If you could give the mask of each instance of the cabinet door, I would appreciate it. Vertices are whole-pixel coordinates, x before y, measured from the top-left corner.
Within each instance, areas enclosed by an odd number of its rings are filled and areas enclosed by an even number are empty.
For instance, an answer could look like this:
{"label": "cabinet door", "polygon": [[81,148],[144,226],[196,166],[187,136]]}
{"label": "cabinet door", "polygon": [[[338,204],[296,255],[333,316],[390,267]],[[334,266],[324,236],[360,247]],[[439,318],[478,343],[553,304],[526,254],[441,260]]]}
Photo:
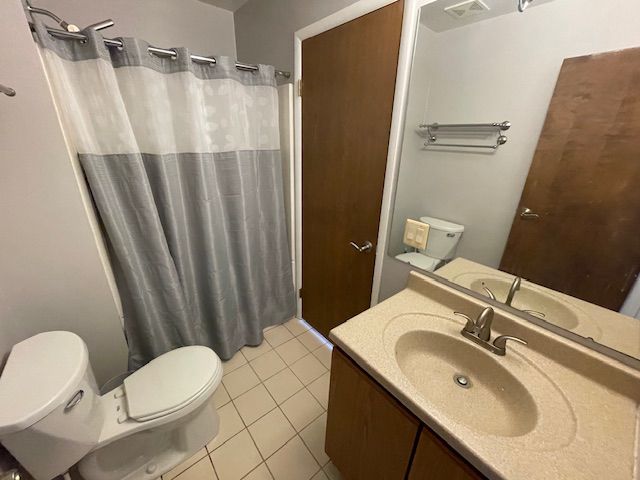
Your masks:
{"label": "cabinet door", "polygon": [[397,401],[336,347],[333,351],[325,449],[331,459],[346,480],[403,480],[408,470],[411,455],[421,423]]}
{"label": "cabinet door", "polygon": [[422,428],[418,444],[409,475],[407,480],[484,480],[485,478],[438,437],[426,427]]}

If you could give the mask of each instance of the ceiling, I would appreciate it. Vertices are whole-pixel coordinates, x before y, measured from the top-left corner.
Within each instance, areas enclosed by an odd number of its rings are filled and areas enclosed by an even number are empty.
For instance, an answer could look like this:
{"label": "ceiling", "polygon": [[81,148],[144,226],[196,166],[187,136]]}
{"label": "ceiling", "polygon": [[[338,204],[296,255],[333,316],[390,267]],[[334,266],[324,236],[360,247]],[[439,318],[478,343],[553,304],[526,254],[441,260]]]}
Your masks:
{"label": "ceiling", "polygon": [[[482,4],[488,8],[488,11],[482,11],[476,15],[464,16],[461,18],[455,18],[444,10],[448,7],[465,3],[464,0],[439,0],[422,7],[421,10],[420,22],[425,26],[436,32],[441,32],[478,22],[486,20],[490,18],[512,13],[517,13],[517,0],[480,0]],[[534,8],[540,5],[554,0],[534,0],[528,8]],[[525,12],[519,15],[526,15],[527,9]]]}
{"label": "ceiling", "polygon": [[202,2],[231,11],[235,11],[245,4],[248,0],[200,0]]}

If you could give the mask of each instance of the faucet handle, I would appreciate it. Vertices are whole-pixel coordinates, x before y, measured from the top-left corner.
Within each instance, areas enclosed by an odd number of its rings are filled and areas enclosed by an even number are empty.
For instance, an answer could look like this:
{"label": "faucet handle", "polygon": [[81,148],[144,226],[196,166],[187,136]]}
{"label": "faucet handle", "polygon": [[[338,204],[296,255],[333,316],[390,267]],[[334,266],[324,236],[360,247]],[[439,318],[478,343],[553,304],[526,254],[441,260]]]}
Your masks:
{"label": "faucet handle", "polygon": [[506,344],[508,340],[514,341],[524,345],[528,345],[528,342],[518,337],[506,335],[503,335],[498,337],[494,340],[493,345],[497,349],[496,353],[503,356],[506,352]]}
{"label": "faucet handle", "polygon": [[467,322],[465,328],[466,329],[473,329],[475,326],[475,321],[473,320],[467,315],[461,312],[453,311],[454,315],[457,315],[464,318]]}

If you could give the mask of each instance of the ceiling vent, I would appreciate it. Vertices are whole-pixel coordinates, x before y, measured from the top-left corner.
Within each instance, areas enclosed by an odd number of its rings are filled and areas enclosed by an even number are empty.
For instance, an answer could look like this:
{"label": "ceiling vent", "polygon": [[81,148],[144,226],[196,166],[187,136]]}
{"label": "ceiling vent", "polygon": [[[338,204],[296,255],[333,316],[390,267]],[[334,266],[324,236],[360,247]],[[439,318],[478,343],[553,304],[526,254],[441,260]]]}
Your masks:
{"label": "ceiling vent", "polygon": [[480,0],[469,0],[447,7],[444,9],[448,14],[457,19],[462,19],[478,15],[489,11],[490,10],[488,6]]}

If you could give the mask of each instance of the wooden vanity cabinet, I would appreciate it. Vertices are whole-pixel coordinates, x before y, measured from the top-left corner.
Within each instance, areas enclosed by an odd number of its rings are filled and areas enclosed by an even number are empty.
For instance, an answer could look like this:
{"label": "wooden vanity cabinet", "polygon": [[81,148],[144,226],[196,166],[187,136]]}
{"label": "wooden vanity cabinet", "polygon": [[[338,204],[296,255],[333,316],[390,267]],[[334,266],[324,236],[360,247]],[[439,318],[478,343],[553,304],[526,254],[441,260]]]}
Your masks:
{"label": "wooden vanity cabinet", "polygon": [[427,428],[423,426],[417,445],[407,480],[445,479],[448,480],[481,480],[486,478],[478,472],[465,460],[453,450],[434,433]]}
{"label": "wooden vanity cabinet", "polygon": [[420,421],[381,386],[349,358],[346,354],[337,347],[333,349],[325,450],[345,480],[442,480],[476,480],[484,478],[461,457],[426,427]]}
{"label": "wooden vanity cabinet", "polygon": [[420,430],[420,422],[397,401],[375,382],[337,347],[333,349],[332,360],[325,450],[345,480],[404,479],[409,467],[412,451]]}

